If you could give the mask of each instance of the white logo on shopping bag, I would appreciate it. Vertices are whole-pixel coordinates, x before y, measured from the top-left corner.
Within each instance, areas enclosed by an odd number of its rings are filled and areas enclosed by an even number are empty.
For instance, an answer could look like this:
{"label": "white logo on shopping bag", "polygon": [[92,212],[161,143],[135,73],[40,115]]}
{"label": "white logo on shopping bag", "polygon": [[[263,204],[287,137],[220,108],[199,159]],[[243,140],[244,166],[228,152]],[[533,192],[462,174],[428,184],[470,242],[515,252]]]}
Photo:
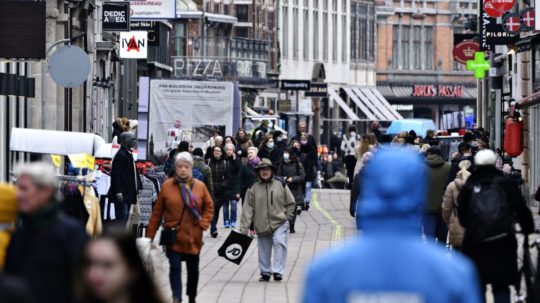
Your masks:
{"label": "white logo on shopping bag", "polygon": [[235,260],[239,258],[242,254],[243,253],[243,249],[241,245],[235,243],[230,245],[226,248],[226,257],[230,260]]}

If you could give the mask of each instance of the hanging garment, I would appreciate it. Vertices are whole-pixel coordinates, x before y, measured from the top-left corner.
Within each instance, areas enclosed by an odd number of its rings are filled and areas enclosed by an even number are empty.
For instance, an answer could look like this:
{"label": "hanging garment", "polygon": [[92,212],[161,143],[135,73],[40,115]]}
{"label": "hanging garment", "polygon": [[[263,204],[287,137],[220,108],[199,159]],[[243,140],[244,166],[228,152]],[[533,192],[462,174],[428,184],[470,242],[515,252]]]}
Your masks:
{"label": "hanging garment", "polygon": [[102,226],[102,222],[101,209],[100,204],[98,198],[94,194],[93,187],[87,185],[86,189],[80,187],[79,190],[85,193],[84,200],[84,204],[88,213],[89,217],[87,222],[86,227],[87,232],[90,237],[95,237],[99,236],[102,232],[103,227]]}
{"label": "hanging garment", "polygon": [[139,224],[147,225],[151,215],[152,211],[152,205],[157,199],[158,192],[154,183],[151,179],[145,176],[141,176],[142,187],[139,191],[138,199],[140,206],[140,211]]}
{"label": "hanging garment", "polygon": [[88,221],[89,215],[86,209],[83,198],[80,192],[74,184],[68,184],[64,185],[62,191],[64,197],[64,201],[60,204],[60,208],[63,212],[65,214],[76,219],[81,222],[84,227]]}

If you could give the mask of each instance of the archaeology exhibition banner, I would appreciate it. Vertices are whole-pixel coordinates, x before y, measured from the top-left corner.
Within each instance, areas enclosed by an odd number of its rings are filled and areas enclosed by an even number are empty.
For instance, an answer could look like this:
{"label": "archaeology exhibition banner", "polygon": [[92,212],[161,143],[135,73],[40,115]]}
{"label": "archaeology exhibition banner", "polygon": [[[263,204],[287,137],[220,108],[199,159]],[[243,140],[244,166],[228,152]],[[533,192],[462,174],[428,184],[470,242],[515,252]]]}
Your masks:
{"label": "archaeology exhibition banner", "polygon": [[177,145],[183,139],[182,131],[190,132],[191,140],[194,147],[200,147],[212,136],[215,130],[219,131],[222,136],[231,135],[233,131],[233,82],[196,81],[164,79],[159,80],[151,80],[150,85],[149,130],[148,136],[149,142],[148,152],[150,157],[154,156],[160,158],[165,155],[170,148]]}

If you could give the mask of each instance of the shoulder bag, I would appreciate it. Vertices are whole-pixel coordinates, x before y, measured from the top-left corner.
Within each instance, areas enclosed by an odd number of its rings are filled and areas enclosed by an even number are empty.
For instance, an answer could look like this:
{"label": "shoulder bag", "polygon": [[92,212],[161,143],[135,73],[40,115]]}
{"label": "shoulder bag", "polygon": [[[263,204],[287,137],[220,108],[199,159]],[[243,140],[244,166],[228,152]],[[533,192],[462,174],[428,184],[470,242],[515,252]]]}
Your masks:
{"label": "shoulder bag", "polygon": [[184,216],[186,208],[186,204],[184,200],[183,203],[183,208],[182,213],[177,225],[171,228],[169,228],[163,227],[163,231],[162,231],[159,244],[164,246],[168,246],[172,245],[176,243],[178,229],[180,228],[182,220]]}

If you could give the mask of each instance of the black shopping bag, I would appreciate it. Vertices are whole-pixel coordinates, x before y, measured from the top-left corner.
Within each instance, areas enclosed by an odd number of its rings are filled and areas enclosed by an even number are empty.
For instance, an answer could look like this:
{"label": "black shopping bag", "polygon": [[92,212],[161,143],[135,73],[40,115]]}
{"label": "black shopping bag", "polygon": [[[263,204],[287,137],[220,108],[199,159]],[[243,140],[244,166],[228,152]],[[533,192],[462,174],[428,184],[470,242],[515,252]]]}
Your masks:
{"label": "black shopping bag", "polygon": [[239,265],[244,257],[253,239],[250,237],[232,230],[231,232],[223,244],[218,250],[218,255],[225,258],[231,262]]}

